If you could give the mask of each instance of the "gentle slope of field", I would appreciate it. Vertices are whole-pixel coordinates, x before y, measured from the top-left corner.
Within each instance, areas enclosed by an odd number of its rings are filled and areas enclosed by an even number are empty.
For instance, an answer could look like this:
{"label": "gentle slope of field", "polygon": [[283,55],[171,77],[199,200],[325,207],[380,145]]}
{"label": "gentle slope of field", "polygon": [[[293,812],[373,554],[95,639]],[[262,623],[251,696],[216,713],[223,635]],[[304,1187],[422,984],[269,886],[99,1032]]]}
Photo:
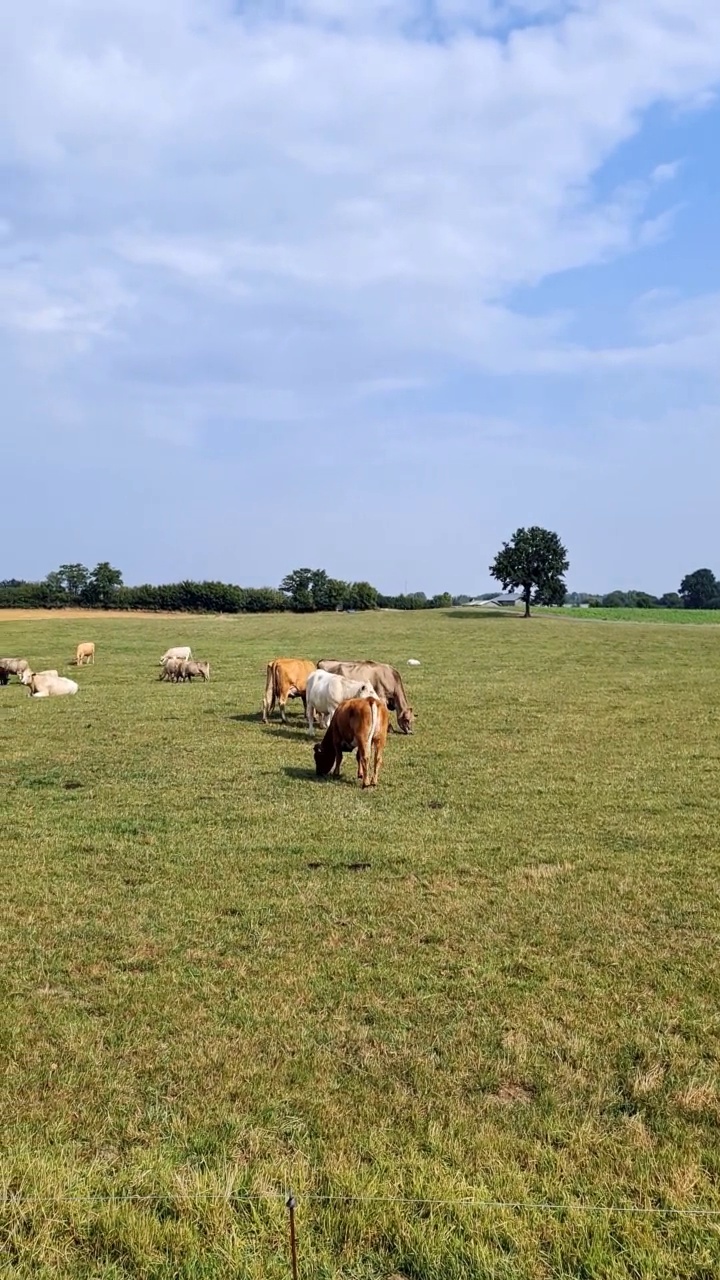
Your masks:
{"label": "gentle slope of field", "polygon": [[634,622],[644,624],[669,623],[683,625],[693,624],[697,625],[720,624],[720,610],[707,610],[660,608],[641,609],[637,608],[574,608],[572,609],[554,609],[540,612],[568,618],[579,618],[588,621]]}
{"label": "gentle slope of field", "polygon": [[[77,672],[78,697],[37,703],[16,685],[0,690],[0,749],[2,762],[0,1008],[0,1274],[26,1277],[280,1280],[289,1275],[283,1189],[298,1193],[302,1276],[375,1280],[397,1273],[412,1280],[675,1277],[709,1280],[720,1272],[720,1218],[592,1212],[577,1206],[720,1210],[720,972],[720,838],[719,637],[712,628],[570,627],[561,621],[454,612],[448,614],[199,619],[0,620],[0,650],[63,669],[78,640],[95,639],[98,665]],[[343,783],[317,782],[297,703],[288,729],[258,723],[266,659],[278,655],[381,657],[401,665],[418,718],[414,738],[391,737],[379,790],[362,794],[348,758]],[[160,685],[155,663],[167,645],[186,643],[214,665],[210,685]],[[466,1200],[573,1206],[570,1210],[472,1206]]]}

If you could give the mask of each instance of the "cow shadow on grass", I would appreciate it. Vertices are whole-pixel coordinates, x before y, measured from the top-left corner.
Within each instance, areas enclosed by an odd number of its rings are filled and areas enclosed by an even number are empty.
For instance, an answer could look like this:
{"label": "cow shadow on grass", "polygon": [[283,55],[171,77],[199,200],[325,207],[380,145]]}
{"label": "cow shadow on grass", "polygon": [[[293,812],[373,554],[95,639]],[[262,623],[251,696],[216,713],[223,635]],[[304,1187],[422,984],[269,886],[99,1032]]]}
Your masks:
{"label": "cow shadow on grass", "polygon": [[268,736],[286,739],[292,741],[310,743],[310,739],[307,735],[307,725],[305,721],[299,723],[295,726],[291,724],[285,725],[279,722],[263,723],[258,713],[236,714],[227,717],[230,721],[240,723],[255,724],[265,731]]}
{"label": "cow shadow on grass", "polygon": [[448,619],[456,622],[469,621],[482,621],[496,624],[524,618],[524,613],[519,610],[514,609],[502,612],[479,608],[475,609],[466,609],[458,608],[457,610],[447,611],[443,614]]}
{"label": "cow shadow on grass", "polygon": [[295,766],[285,766],[283,770],[285,776],[294,780],[310,781],[323,784],[327,784],[332,783],[336,785],[340,784],[357,786],[357,780],[354,774],[341,774],[340,778],[335,778],[328,774],[323,776],[317,774],[315,768],[303,768]]}

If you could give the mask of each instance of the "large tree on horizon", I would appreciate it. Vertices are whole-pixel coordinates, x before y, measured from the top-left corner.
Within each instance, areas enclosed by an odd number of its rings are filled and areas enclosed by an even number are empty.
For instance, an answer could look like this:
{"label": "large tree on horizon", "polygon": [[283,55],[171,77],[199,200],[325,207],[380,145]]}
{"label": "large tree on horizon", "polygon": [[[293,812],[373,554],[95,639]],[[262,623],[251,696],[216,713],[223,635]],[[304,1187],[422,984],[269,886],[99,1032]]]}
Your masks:
{"label": "large tree on horizon", "polygon": [[710,569],[701,568],[685,576],[680,585],[679,593],[682,599],[684,607],[694,609],[704,609],[720,595],[720,584],[716,581],[714,573]]}
{"label": "large tree on horizon", "polygon": [[509,542],[505,542],[489,569],[492,576],[501,583],[504,589],[521,589],[525,606],[525,617],[529,617],[531,602],[547,604],[561,604],[566,593],[563,577],[569,566],[566,550],[556,533],[537,526],[517,529]]}

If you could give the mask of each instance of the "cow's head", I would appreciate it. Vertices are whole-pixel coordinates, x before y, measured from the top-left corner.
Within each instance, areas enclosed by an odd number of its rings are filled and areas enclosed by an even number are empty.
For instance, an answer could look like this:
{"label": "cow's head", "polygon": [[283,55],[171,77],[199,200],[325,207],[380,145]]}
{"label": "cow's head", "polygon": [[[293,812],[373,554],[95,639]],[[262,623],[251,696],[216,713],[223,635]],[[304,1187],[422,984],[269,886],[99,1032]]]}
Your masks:
{"label": "cow's head", "polygon": [[317,743],[313,747],[317,776],[326,776],[329,774],[334,762],[335,756],[333,746],[324,740]]}
{"label": "cow's head", "polygon": [[402,733],[408,735],[413,733],[414,715],[411,707],[407,707],[406,709],[398,713],[398,725]]}

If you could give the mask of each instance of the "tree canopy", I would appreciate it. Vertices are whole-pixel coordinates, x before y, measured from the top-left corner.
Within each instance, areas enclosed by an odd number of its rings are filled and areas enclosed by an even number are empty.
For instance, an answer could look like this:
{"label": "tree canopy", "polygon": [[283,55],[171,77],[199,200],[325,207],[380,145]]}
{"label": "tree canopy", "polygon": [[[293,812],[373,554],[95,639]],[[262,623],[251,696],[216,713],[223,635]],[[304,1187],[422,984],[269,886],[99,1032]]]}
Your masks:
{"label": "tree canopy", "polygon": [[526,617],[530,616],[530,603],[563,603],[566,592],[563,576],[569,567],[567,552],[556,533],[537,526],[517,529],[510,541],[505,543],[489,568],[491,575],[502,584],[503,589],[522,589]]}
{"label": "tree canopy", "polygon": [[720,585],[717,581],[714,574],[710,569],[701,568],[685,576],[680,585],[679,593],[686,608],[701,609],[711,607],[711,603],[720,595]]}

